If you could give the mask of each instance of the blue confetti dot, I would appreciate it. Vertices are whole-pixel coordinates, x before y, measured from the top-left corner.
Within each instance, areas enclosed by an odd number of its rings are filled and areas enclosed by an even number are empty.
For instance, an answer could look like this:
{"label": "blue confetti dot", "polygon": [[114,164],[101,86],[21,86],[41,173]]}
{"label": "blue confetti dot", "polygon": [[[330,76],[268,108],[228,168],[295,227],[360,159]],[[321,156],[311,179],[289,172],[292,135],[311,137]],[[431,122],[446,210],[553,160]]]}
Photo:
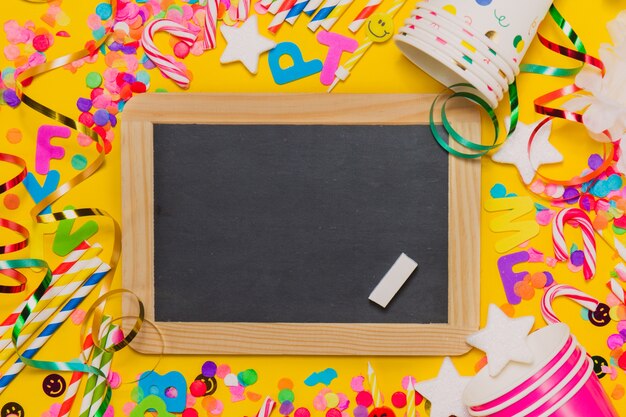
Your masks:
{"label": "blue confetti dot", "polygon": [[110,4],[106,3],[101,3],[97,5],[96,9],[96,13],[102,20],[106,20],[110,18],[112,15],[112,8]]}
{"label": "blue confetti dot", "polygon": [[611,190],[612,191],[618,190],[622,187],[623,183],[623,181],[620,175],[614,174],[607,179],[608,186]]}
{"label": "blue confetti dot", "polygon": [[93,119],[95,124],[99,126],[105,126],[110,121],[109,114],[106,110],[102,109],[98,109],[94,114]]}
{"label": "blue confetti dot", "polygon": [[150,81],[150,76],[148,72],[144,70],[141,70],[137,72],[136,76],[136,80],[142,83],[147,86],[149,85]]}
{"label": "blue confetti dot", "polygon": [[491,188],[490,193],[491,197],[496,198],[504,198],[506,195],[506,188],[503,184],[497,183]]}
{"label": "blue confetti dot", "polygon": [[492,0],[476,0],[476,3],[482,6],[486,6],[492,3]]}
{"label": "blue confetti dot", "polygon": [[606,181],[599,181],[595,184],[594,184],[590,191],[590,193],[597,197],[603,198],[607,196],[611,190],[609,188]]}

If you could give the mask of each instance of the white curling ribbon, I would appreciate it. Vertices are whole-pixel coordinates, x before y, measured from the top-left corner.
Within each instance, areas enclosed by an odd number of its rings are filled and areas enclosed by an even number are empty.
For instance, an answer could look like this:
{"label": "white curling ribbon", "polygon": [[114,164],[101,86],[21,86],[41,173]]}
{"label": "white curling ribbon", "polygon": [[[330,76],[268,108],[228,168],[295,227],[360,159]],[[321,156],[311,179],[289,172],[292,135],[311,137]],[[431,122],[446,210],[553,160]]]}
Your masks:
{"label": "white curling ribbon", "polygon": [[600,303],[597,299],[571,286],[562,284],[560,284],[551,286],[544,294],[541,303],[541,310],[544,320],[549,324],[555,324],[561,322],[556,315],[552,305],[555,299],[559,297],[565,297],[577,303],[591,311],[595,311]]}
{"label": "white curling ribbon", "polygon": [[172,79],[178,85],[182,88],[188,88],[190,81],[184,68],[180,68],[178,63],[172,57],[162,54],[156,46],[154,42],[154,37],[157,32],[165,32],[176,37],[190,47],[192,46],[198,36],[186,27],[170,20],[166,19],[158,19],[149,23],[145,28],[143,32],[141,42],[146,54],[150,59],[163,74],[165,76]]}
{"label": "white curling ribbon", "polygon": [[[583,123],[593,139],[603,142],[620,140],[626,131],[626,12],[621,12],[615,20],[609,22],[607,26],[614,44],[602,44],[599,51],[599,56],[605,66],[605,73],[603,77],[599,69],[586,65],[575,78],[575,84],[584,91],[576,94],[574,98],[564,103],[563,107],[570,111],[583,111]],[[608,138],[603,132],[608,131],[612,138]]]}

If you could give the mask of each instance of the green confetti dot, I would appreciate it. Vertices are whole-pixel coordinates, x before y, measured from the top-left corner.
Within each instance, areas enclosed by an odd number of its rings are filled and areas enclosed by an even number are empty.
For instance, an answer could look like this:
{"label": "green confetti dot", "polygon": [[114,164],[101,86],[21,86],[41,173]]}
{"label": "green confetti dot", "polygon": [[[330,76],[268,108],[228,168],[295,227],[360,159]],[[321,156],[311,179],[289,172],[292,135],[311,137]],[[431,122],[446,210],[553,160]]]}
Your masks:
{"label": "green confetti dot", "polygon": [[252,369],[248,369],[238,374],[238,379],[242,386],[248,386],[252,385],[257,382],[258,378],[257,372],[256,371]]}
{"label": "green confetti dot", "polygon": [[284,403],[282,402],[288,401],[293,402],[295,398],[293,391],[287,388],[283,389],[279,392],[278,397],[279,402]]}
{"label": "green confetti dot", "polygon": [[135,387],[131,392],[131,400],[137,403],[139,403],[143,400],[144,396],[142,389],[139,387]]}
{"label": "green confetti dot", "polygon": [[90,88],[95,88],[99,87],[102,83],[102,77],[99,73],[95,72],[90,72],[86,77],[86,85]]}
{"label": "green confetti dot", "polygon": [[73,168],[77,170],[83,170],[87,165],[87,159],[84,155],[77,154],[72,157],[71,162]]}

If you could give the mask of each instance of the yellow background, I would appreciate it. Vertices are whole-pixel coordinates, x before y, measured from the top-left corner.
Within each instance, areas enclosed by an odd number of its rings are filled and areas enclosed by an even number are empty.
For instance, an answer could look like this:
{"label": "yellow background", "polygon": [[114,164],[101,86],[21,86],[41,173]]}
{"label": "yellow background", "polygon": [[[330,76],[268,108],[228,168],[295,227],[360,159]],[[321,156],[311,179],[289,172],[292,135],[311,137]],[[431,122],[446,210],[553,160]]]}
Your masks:
{"label": "yellow background", "polygon": [[[235,373],[251,368],[258,372],[259,381],[248,390],[276,398],[278,380],[287,376],[294,381],[295,407],[308,407],[316,417],[325,414],[313,410],[312,401],[322,386],[306,387],[302,381],[313,372],[331,367],[337,370],[339,377],[329,386],[333,391],[346,393],[353,402],[354,395],[349,386],[352,376],[366,375],[368,358],[377,372],[380,386],[389,405],[392,392],[401,390],[401,377],[411,374],[418,380],[434,378],[441,363],[441,358],[390,357],[350,357],[166,356],[160,362],[156,370],[161,373],[178,369],[191,383],[206,360],[229,364]],[[239,63],[220,65],[218,60],[226,41],[218,34],[218,50],[209,51],[199,57],[190,55],[184,62],[195,75],[189,91],[233,92],[326,92],[317,75],[279,87],[272,81],[266,55],[261,56],[258,75],[253,76]],[[404,58],[392,42],[374,45],[353,71],[348,80],[335,88],[336,93],[383,93],[438,92],[443,88]],[[120,139],[118,126],[112,152],[108,156],[104,167],[54,206],[58,210],[69,204],[79,207],[99,207],[120,220]],[[77,117],[76,99],[89,93],[84,77],[91,71],[103,72],[106,67],[101,56],[97,63],[84,65],[74,74],[62,69],[38,78],[28,90],[32,96],[61,112]],[[605,26],[626,4],[617,0],[599,0],[591,1],[557,0],[556,4],[582,38],[589,52],[596,55],[600,43],[610,41]],[[20,155],[33,167],[37,128],[49,120],[23,105],[14,110],[4,106],[0,108],[0,151]],[[545,174],[563,178],[577,173],[586,166],[588,154],[601,151],[601,146],[587,137],[583,127],[557,122],[550,140],[566,158],[564,163],[541,169]],[[490,215],[482,210],[481,245],[481,315],[483,324],[488,303],[504,304],[506,300],[496,267],[497,254],[493,243],[499,238],[488,229]],[[46,397],[41,390],[41,381],[47,372],[28,369],[0,397],[0,405],[15,400],[24,406],[28,417],[39,415],[57,400]],[[64,0],[62,9],[72,20],[64,29],[71,34],[71,38],[56,38],[54,47],[47,53],[48,57],[59,56],[81,48],[92,35],[86,24],[87,16],[94,12],[97,2]],[[610,358],[605,339],[617,328],[615,321],[604,328],[594,327],[580,318],[580,309],[571,302],[558,300],[556,306],[559,314],[590,353]],[[558,281],[573,284],[604,300],[608,292],[605,285],[617,261],[610,247],[598,240],[598,272],[592,282],[585,284],[581,273],[572,274],[563,264],[551,271]],[[158,358],[139,355],[128,348],[115,355],[113,369],[121,374],[125,384],[114,392],[113,403],[117,415],[123,415],[121,407],[130,400],[131,383],[138,373],[152,368]],[[530,123],[539,119],[532,106],[532,99],[573,81],[523,74],[519,79],[522,122]],[[484,158],[482,168],[482,194],[485,199],[494,183],[503,183],[509,192],[528,195],[514,167],[495,164]],[[67,322],[40,355],[42,359],[69,360],[79,352],[79,327]],[[293,28],[285,25],[279,32],[275,40],[297,42],[307,60],[325,58],[327,47],[318,44],[304,22],[300,20]],[[20,24],[32,18],[37,27],[46,26],[38,19],[48,6],[16,0],[3,0],[0,20],[16,19]],[[61,171],[62,182],[76,174],[70,163],[71,154],[82,153],[92,161],[96,155],[95,148],[80,148],[72,138],[63,143],[67,156],[61,161],[52,161],[52,168]],[[225,404],[224,416],[254,415],[261,403],[248,400],[232,404],[227,388],[221,385],[216,394]],[[13,192],[21,198],[20,210],[10,211],[0,204],[0,216],[32,226],[28,214],[33,202],[21,185]],[[526,62],[571,66],[569,61],[557,56],[534,42],[527,55]],[[514,308],[516,315],[536,315],[538,327],[544,325],[539,313],[540,294]],[[453,361],[463,375],[473,375],[482,353],[473,352]],[[552,250],[550,229],[543,227],[539,236],[531,241],[531,246],[550,255]],[[110,225],[100,221],[100,233],[91,240],[101,242],[105,249],[103,258],[108,259],[112,242]],[[22,300],[24,294],[0,296],[0,316],[4,316]],[[152,69],[150,92],[160,87],[172,92],[180,89]],[[335,27],[348,36],[347,23],[366,1],[357,0]],[[565,40],[546,19],[540,30],[550,38],[566,45]],[[9,128],[20,128],[25,138],[18,144],[10,144],[4,135]],[[619,378],[612,382],[608,376],[601,381],[609,394],[626,380],[621,370]],[[409,15],[414,3],[409,1],[395,17],[396,28]],[[13,171],[4,164],[0,170],[3,182]],[[271,16],[260,16],[260,28],[266,27]],[[615,401],[617,409],[626,410],[626,400]],[[16,236],[0,230],[3,242]],[[47,246],[46,256],[53,266],[56,262]],[[5,56],[0,56],[0,69],[8,65]],[[506,114],[506,104],[498,110],[502,117]],[[1,49],[7,44],[3,34],[0,40]],[[24,252],[3,258],[25,257]],[[198,402],[196,407],[202,417],[205,413]],[[28,287],[33,288],[37,281],[33,276]],[[115,282],[119,285],[119,268]],[[389,0],[380,9],[385,10]],[[423,413],[423,405],[417,409]]]}

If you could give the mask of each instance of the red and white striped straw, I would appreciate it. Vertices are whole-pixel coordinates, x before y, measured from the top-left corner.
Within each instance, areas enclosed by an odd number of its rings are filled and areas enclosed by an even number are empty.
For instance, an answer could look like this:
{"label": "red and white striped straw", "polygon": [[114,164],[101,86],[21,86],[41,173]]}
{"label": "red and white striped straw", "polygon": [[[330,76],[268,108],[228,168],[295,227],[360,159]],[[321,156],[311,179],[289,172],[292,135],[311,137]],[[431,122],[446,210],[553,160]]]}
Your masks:
{"label": "red and white striped straw", "polygon": [[146,54],[150,59],[159,69],[164,76],[171,79],[182,88],[188,88],[190,80],[184,69],[179,68],[178,64],[173,58],[163,55],[157,48],[154,42],[154,37],[157,32],[166,32],[176,37],[189,46],[192,46],[197,36],[187,28],[177,23],[167,19],[158,19],[149,23],[144,29],[141,41]]}
{"label": "red and white striped straw", "polygon": [[[203,28],[204,36],[204,50],[214,49],[216,46],[217,20],[219,3],[219,0],[208,0],[205,9],[205,23]],[[248,4],[248,11],[249,9],[249,2]],[[244,1],[240,1],[240,4]]]}
{"label": "red and white striped straw", "polygon": [[370,0],[359,13],[352,22],[349,26],[349,30],[355,33],[358,31],[365,22],[374,12],[382,2],[384,0]]}
{"label": "red and white striped straw", "polygon": [[622,304],[626,304],[626,296],[624,288],[614,279],[611,279],[607,284],[607,286],[615,296],[619,299]]}
{"label": "red and white striped straw", "polygon": [[577,303],[591,311],[595,311],[599,304],[598,300],[583,292],[571,286],[562,284],[551,286],[544,294],[541,303],[541,311],[545,321],[549,324],[554,324],[560,322],[554,311],[552,304],[557,297],[565,297]]}
{"label": "red and white striped straw", "polygon": [[583,210],[575,208],[567,208],[560,211],[556,216],[553,223],[553,243],[556,260],[564,261],[569,258],[568,246],[565,241],[564,232],[565,223],[579,226],[582,232],[584,260],[583,267],[583,274],[586,280],[590,279],[594,276],[596,269],[596,244],[593,226],[588,216]]}
{"label": "red and white striped straw", "polygon": [[[74,372],[68,385],[65,393],[64,400],[59,411],[58,417],[68,417],[74,404],[81,384],[82,378],[85,374],[81,372]],[[83,360],[87,363],[93,350],[94,344],[91,333],[91,329],[84,340],[81,358]]]}
{"label": "red and white striped straw", "polygon": [[280,28],[283,24],[289,12],[296,2],[296,0],[285,0],[281,5],[279,9],[275,15],[268,28],[268,31],[275,34]]}

